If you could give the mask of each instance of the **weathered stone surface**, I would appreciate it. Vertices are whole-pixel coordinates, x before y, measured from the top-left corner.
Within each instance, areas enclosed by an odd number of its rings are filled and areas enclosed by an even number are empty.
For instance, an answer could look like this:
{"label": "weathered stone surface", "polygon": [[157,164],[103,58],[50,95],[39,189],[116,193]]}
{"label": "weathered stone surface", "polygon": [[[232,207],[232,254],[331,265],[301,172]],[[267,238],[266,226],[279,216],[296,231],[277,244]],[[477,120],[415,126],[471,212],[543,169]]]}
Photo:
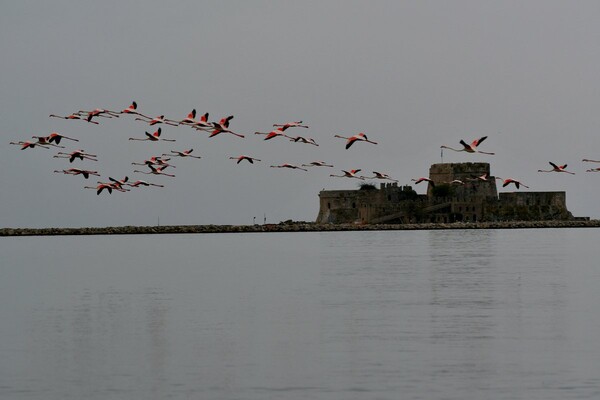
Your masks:
{"label": "weathered stone surface", "polygon": [[239,233],[274,232],[315,232],[338,231],[369,231],[392,230],[428,230],[451,229],[525,229],[558,228],[600,228],[600,220],[558,220],[554,221],[520,221],[498,222],[458,223],[390,224],[372,224],[368,225],[344,224],[292,223],[280,224],[252,225],[189,225],[167,226],[136,226],[73,228],[0,228],[0,236],[40,236],[71,235],[122,235],[145,234],[183,234],[206,233]]}

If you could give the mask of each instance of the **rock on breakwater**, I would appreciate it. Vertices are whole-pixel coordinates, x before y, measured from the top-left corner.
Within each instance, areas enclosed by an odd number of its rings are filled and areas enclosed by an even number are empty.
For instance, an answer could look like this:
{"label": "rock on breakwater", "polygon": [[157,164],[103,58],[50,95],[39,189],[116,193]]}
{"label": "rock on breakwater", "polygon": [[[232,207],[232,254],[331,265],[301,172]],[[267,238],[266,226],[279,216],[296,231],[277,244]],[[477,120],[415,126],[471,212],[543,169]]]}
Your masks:
{"label": "rock on breakwater", "polygon": [[245,233],[268,232],[316,232],[339,231],[367,231],[390,230],[428,230],[451,229],[521,229],[544,228],[600,228],[600,220],[572,220],[570,221],[520,221],[498,222],[458,223],[389,224],[377,224],[367,225],[345,224],[290,223],[256,225],[184,225],[162,226],[130,226],[108,227],[68,228],[0,228],[0,236],[45,236],[68,235],[124,235],[147,234],[180,234],[217,233]]}

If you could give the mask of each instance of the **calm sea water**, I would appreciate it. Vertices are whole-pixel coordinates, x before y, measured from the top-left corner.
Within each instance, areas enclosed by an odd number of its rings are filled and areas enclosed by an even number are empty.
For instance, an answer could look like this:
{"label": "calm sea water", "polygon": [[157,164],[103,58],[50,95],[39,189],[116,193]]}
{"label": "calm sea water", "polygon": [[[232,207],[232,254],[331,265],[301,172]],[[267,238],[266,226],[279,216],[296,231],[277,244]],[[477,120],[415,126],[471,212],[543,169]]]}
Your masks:
{"label": "calm sea water", "polygon": [[479,230],[237,234],[0,238],[0,399],[238,399],[596,399],[600,398],[600,267],[598,262],[600,229],[545,229],[541,230]]}

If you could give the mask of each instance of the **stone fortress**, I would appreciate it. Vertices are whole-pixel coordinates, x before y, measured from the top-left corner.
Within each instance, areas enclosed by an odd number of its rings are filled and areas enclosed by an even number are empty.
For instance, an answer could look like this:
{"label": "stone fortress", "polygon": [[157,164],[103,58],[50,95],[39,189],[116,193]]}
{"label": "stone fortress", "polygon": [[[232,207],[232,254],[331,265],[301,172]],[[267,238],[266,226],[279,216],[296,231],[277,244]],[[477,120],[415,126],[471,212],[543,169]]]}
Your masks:
{"label": "stone fortress", "polygon": [[[515,191],[498,193],[496,185],[497,181],[490,173],[490,163],[468,163],[443,163],[430,165],[429,177],[435,185],[428,183],[427,193],[422,195],[416,193],[411,186],[400,186],[396,183],[381,183],[379,189],[372,185],[366,184],[355,190],[324,190],[319,193],[320,207],[316,223],[351,224],[398,224],[472,222],[576,220],[566,207],[566,193],[561,191],[553,192],[531,192],[515,189]],[[450,184],[454,180],[461,180],[465,185]],[[485,180],[475,179],[485,174],[489,177]]]}

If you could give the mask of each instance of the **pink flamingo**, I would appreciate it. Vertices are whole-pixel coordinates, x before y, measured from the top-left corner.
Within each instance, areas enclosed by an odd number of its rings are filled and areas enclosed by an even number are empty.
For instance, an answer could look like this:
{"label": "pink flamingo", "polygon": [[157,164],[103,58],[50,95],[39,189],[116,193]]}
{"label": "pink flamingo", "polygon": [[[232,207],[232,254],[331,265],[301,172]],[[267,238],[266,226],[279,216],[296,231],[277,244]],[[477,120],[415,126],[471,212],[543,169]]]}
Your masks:
{"label": "pink flamingo", "polygon": [[467,180],[476,181],[489,181],[490,176],[486,173],[485,173],[480,176],[476,176],[472,175],[472,177]]}
{"label": "pink flamingo", "polygon": [[319,144],[317,144],[313,138],[306,138],[301,136],[297,136],[293,138],[290,138],[291,141],[299,143],[310,144],[315,146],[319,146]]}
{"label": "pink flamingo", "polygon": [[113,187],[110,184],[104,183],[99,182],[99,183],[96,187],[86,186],[83,188],[89,189],[93,189],[97,191],[97,195],[99,195],[102,191],[106,189],[110,195],[111,194],[112,194]]}
{"label": "pink flamingo", "polygon": [[77,168],[70,168],[66,170],[55,170],[54,173],[60,173],[74,175],[83,175],[84,179],[88,179],[90,175],[99,176],[101,175],[95,171],[85,170]]}
{"label": "pink flamingo", "polygon": [[498,177],[495,178],[495,179],[503,181],[502,187],[505,187],[512,183],[518,189],[522,186],[526,188],[530,188],[518,180],[517,180],[510,178],[505,179]]}
{"label": "pink flamingo", "polygon": [[153,118],[149,118],[145,116],[141,116],[144,118],[135,118],[135,120],[139,120],[147,123],[151,126],[162,123],[173,126],[177,126],[177,124],[169,121],[164,118],[164,115],[160,115]]}
{"label": "pink flamingo", "polygon": [[170,160],[170,158],[163,158],[160,156],[153,156],[146,160],[145,160],[141,163],[132,162],[131,164],[134,165],[158,166],[170,166],[174,169],[176,167],[166,162]]}
{"label": "pink flamingo", "polygon": [[206,131],[209,130],[213,129],[213,123],[209,122],[208,121],[209,113],[207,112],[201,116],[200,120],[196,121],[192,124],[190,124],[190,126],[198,130]]}
{"label": "pink flamingo", "polygon": [[361,132],[357,134],[350,137],[346,137],[335,134],[334,137],[339,138],[345,139],[347,140],[346,145],[346,149],[350,148],[355,142],[360,141],[367,142],[372,144],[376,144],[378,143],[370,140],[369,140],[365,134]]}
{"label": "pink flamingo", "polygon": [[587,162],[600,163],[600,161],[599,160],[583,159],[582,160],[583,162]]}
{"label": "pink flamingo", "polygon": [[47,149],[50,147],[46,147],[43,143],[26,140],[28,141],[10,142],[10,144],[15,145],[19,145],[21,146],[21,150],[24,150],[28,148],[34,149],[37,146]]}
{"label": "pink flamingo", "polygon": [[342,169],[343,175],[338,175],[330,174],[330,177],[341,177],[354,178],[362,180],[364,180],[364,177],[355,175],[362,170],[360,169],[356,169],[348,171]]}
{"label": "pink flamingo", "polygon": [[230,133],[236,136],[243,138],[245,137],[244,135],[236,133],[230,130],[229,129],[229,122],[232,118],[233,120],[233,115],[229,116],[221,119],[218,123],[213,121],[212,126],[213,124],[213,130],[209,136],[210,137],[216,136],[217,135],[221,133]]}
{"label": "pink flamingo", "polygon": [[278,165],[272,165],[269,167],[274,168],[282,168],[299,169],[304,171],[308,171],[307,169],[296,166],[291,164],[285,163],[284,164]]}
{"label": "pink flamingo", "polygon": [[374,175],[373,177],[366,177],[364,178],[371,179],[390,180],[394,182],[398,182],[398,180],[391,178],[388,174],[382,173],[375,171],[373,171]]}
{"label": "pink flamingo", "polygon": [[284,127],[286,128],[293,127],[310,128],[306,125],[302,125],[303,121],[294,121],[290,122],[287,122],[283,124],[273,124],[274,127]]}
{"label": "pink flamingo", "polygon": [[237,160],[237,164],[238,164],[242,161],[245,160],[252,164],[255,162],[253,161],[262,161],[259,159],[250,157],[250,156],[245,155],[241,155],[237,157],[229,157],[229,159],[233,159]]}
{"label": "pink flamingo", "polygon": [[567,164],[561,165],[560,166],[552,162],[549,162],[549,163],[552,167],[552,169],[550,170],[538,170],[538,172],[562,172],[575,175],[575,173],[567,171],[565,168],[567,167]]}
{"label": "pink flamingo", "polygon": [[109,179],[112,183],[111,184],[113,188],[117,189],[123,189],[123,185],[124,185],[128,184],[126,183],[129,179],[128,176],[125,176],[122,180],[118,180],[111,177],[109,177]]}
{"label": "pink flamingo", "polygon": [[77,113],[82,114],[87,114],[86,118],[87,122],[91,122],[93,117],[104,117],[106,118],[119,117],[118,113],[104,109],[96,108],[96,109],[89,111],[81,110]]}
{"label": "pink flamingo", "polygon": [[50,146],[60,148],[66,148],[63,146],[61,146],[57,144],[51,143],[47,136],[33,136],[31,137],[37,139],[37,140],[36,144],[46,146]]}
{"label": "pink flamingo", "polygon": [[586,172],[600,172],[600,168],[594,168],[586,170]]}
{"label": "pink flamingo", "polygon": [[192,125],[198,122],[195,120],[196,114],[196,109],[194,109],[189,113],[188,112],[187,117],[179,121],[169,120],[171,119],[167,119],[164,121],[167,121],[175,123],[179,125]]}
{"label": "pink flamingo", "polygon": [[156,167],[158,166],[149,165],[149,167],[151,171],[147,172],[136,170],[133,171],[145,174],[162,175],[168,176],[171,177],[175,177],[175,175],[165,173],[164,170],[168,166],[162,166]]}
{"label": "pink flamingo", "polygon": [[182,151],[177,151],[171,150],[171,153],[175,153],[173,154],[162,154],[163,156],[167,156],[182,157],[182,158],[186,157],[190,157],[200,159],[201,157],[202,156],[197,156],[191,155],[193,149],[190,149]]}
{"label": "pink flamingo", "polygon": [[280,127],[278,128],[273,130],[269,132],[255,132],[255,134],[260,135],[265,135],[267,136],[263,139],[266,141],[271,139],[275,137],[286,137],[291,139],[291,138],[283,133],[287,128],[288,127]]}
{"label": "pink flamingo", "polygon": [[465,182],[462,181],[458,179],[455,179],[449,182],[447,182],[448,184],[455,185],[465,185]]}
{"label": "pink flamingo", "polygon": [[96,155],[85,153],[84,150],[75,150],[74,152],[68,153],[58,152],[57,155],[53,156],[55,158],[68,158],[71,163],[77,158],[81,160],[87,159],[90,160],[94,161],[98,161],[99,160],[94,157],[98,157]]}
{"label": "pink flamingo", "polygon": [[58,145],[62,141],[60,140],[65,139],[73,141],[80,141],[77,139],[73,138],[60,134],[56,132],[52,132],[50,135],[43,137],[37,136],[33,136],[33,138],[44,139],[49,143],[54,143]]}
{"label": "pink flamingo", "polygon": [[154,133],[150,134],[149,132],[145,132],[146,138],[142,139],[136,138],[129,138],[129,140],[146,141],[163,141],[174,142],[177,140],[173,139],[165,139],[160,137],[161,135],[162,129],[159,127]]}
{"label": "pink flamingo", "polygon": [[148,181],[140,180],[136,180],[135,182],[127,184],[128,186],[133,187],[145,186],[149,186],[164,187],[164,185],[157,184],[146,182]]}
{"label": "pink flamingo", "polygon": [[138,112],[137,110],[138,106],[136,102],[137,101],[132,101],[131,105],[124,109],[119,113],[123,114],[127,114],[138,115],[145,118],[149,120],[152,118]]}
{"label": "pink flamingo", "polygon": [[490,155],[494,155],[496,153],[485,152],[478,150],[477,151],[477,147],[488,137],[486,136],[485,136],[475,140],[470,144],[467,144],[464,140],[460,139],[460,144],[463,145],[463,149],[457,149],[444,145],[440,146],[440,148],[444,149],[449,149],[458,152],[478,153]]}
{"label": "pink flamingo", "polygon": [[435,186],[435,182],[432,180],[428,178],[424,177],[420,177],[416,179],[412,179],[410,180],[415,182],[415,184],[418,184],[425,181],[430,183],[433,188]]}
{"label": "pink flamingo", "polygon": [[322,167],[334,167],[333,165],[329,164],[327,164],[323,161],[314,161],[307,164],[302,164],[302,166],[307,167],[317,166]]}
{"label": "pink flamingo", "polygon": [[80,120],[91,123],[95,124],[99,124],[98,122],[90,120],[88,122],[88,120],[81,117],[80,115],[74,113],[67,116],[61,116],[53,114],[50,114],[49,117],[53,117],[57,118],[73,120]]}

